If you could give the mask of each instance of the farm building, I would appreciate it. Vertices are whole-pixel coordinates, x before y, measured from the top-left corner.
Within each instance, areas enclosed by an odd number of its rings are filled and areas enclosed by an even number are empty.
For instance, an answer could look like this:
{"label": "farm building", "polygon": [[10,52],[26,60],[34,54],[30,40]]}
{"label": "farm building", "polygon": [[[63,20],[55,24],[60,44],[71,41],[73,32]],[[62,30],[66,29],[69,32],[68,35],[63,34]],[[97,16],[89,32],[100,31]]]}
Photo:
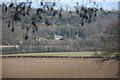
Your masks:
{"label": "farm building", "polygon": [[63,40],[63,37],[61,36],[57,36],[59,35],[54,34],[54,39],[57,40]]}

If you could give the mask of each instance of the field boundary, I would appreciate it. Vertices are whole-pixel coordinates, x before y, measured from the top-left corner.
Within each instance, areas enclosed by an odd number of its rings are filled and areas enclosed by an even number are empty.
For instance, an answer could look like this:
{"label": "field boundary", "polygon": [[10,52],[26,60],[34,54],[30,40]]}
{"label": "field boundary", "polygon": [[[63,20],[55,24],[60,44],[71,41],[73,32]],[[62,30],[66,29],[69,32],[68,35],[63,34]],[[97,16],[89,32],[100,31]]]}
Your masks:
{"label": "field boundary", "polygon": [[80,56],[82,57],[77,57],[65,56],[1,56],[1,58],[103,58],[99,56],[100,57],[92,56],[84,57]]}
{"label": "field boundary", "polygon": [[95,56],[95,52],[53,52],[51,53],[27,53],[19,54],[21,53],[17,54],[10,54],[4,55],[0,55],[0,57],[5,58],[97,58],[95,57],[100,58],[102,57],[99,56]]}

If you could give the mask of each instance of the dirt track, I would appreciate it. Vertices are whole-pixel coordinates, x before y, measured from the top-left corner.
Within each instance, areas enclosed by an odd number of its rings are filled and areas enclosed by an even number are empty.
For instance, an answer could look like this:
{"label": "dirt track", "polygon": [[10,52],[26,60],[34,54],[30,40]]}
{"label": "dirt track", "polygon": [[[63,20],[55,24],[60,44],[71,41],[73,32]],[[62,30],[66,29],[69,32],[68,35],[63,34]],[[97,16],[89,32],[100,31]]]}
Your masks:
{"label": "dirt track", "polygon": [[118,62],[113,61],[109,61],[102,63],[96,63],[97,59],[77,59],[71,58],[73,59],[58,58],[60,59],[56,58],[52,59],[53,58],[4,58],[3,61],[3,78],[117,78],[118,76]]}

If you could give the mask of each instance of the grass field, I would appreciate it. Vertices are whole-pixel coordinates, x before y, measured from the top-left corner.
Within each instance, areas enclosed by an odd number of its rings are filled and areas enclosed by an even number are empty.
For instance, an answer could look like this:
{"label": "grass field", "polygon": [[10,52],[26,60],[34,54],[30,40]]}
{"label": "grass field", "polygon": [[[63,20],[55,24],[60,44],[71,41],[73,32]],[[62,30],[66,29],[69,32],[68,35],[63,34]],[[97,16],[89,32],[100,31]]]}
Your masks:
{"label": "grass field", "polygon": [[74,57],[90,57],[94,56],[94,52],[50,52],[52,53],[48,52],[50,53],[30,53],[16,54],[4,55],[0,55],[0,57],[13,56],[61,56]]}

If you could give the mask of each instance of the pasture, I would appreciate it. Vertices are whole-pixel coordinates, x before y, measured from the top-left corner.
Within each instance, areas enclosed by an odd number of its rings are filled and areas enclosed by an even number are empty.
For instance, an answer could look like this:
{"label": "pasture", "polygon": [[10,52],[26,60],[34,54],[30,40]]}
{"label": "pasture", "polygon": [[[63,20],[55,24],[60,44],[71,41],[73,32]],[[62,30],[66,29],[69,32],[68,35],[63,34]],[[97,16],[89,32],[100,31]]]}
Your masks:
{"label": "pasture", "polygon": [[0,57],[94,57],[94,54],[96,53],[92,52],[49,52],[47,53],[22,53],[14,54],[0,55]]}

